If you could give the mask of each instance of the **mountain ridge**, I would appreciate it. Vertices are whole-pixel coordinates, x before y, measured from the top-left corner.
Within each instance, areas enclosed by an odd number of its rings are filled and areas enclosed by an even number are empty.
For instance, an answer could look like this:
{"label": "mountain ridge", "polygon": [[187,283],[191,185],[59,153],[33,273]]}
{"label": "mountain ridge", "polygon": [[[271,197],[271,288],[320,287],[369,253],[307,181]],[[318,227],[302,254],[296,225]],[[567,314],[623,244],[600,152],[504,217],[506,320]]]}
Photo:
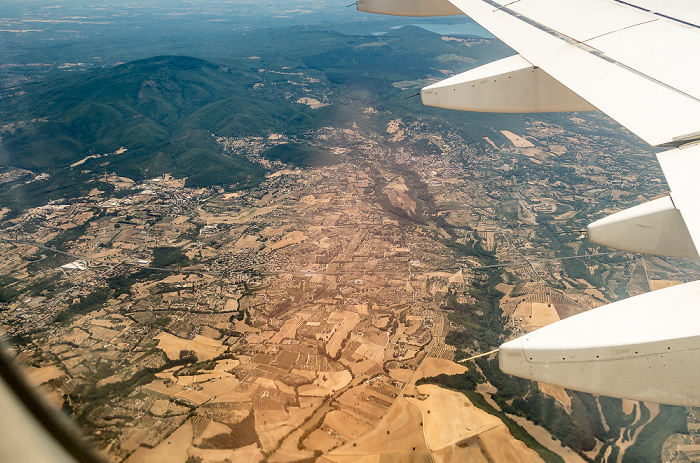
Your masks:
{"label": "mountain ridge", "polygon": [[[26,94],[2,104],[2,112],[7,120],[28,116],[42,121],[4,134],[0,150],[0,166],[25,168],[33,171],[66,167],[90,155],[110,153],[124,147],[129,151],[109,159],[109,169],[126,176],[141,177],[172,173],[177,177],[187,177],[190,186],[232,185],[249,186],[260,181],[264,173],[263,168],[240,156],[227,154],[213,139],[212,133],[222,136],[263,136],[272,131],[298,131],[313,127],[317,116],[307,106],[285,100],[272,102],[254,90],[254,84],[262,82],[262,78],[252,71],[236,70],[201,59],[188,56],[164,55],[122,64],[112,68],[87,71],[81,74],[63,75],[27,87]],[[88,161],[88,168],[98,161]]]}

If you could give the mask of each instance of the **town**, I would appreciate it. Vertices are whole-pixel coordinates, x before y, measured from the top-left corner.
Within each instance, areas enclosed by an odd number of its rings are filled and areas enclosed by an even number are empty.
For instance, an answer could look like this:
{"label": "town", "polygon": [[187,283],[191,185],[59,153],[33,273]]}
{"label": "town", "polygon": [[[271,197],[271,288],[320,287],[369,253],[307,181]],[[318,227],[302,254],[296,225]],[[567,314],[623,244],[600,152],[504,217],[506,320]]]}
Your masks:
{"label": "town", "polygon": [[[633,256],[597,247],[580,236],[592,213],[598,217],[665,192],[653,155],[616,138],[603,116],[589,114],[567,120],[582,136],[548,120],[529,119],[525,132],[497,131],[474,144],[455,133],[437,131],[428,123],[395,118],[378,130],[325,127],[303,137],[306,142],[333,153],[340,161],[317,167],[301,167],[264,158],[265,150],[298,140],[273,132],[267,137],[213,138],[230,155],[243,156],[270,169],[262,186],[236,191],[219,187],[193,188],[169,175],[138,181],[106,172],[94,177],[95,187],[86,196],[68,201],[58,200],[3,219],[0,246],[4,306],[0,316],[8,336],[19,342],[19,357],[52,405],[70,410],[95,443],[115,461],[146,461],[163,453],[195,461],[355,461],[359,455],[413,454],[444,461],[474,452],[473,445],[459,444],[479,435],[478,450],[500,462],[509,451],[522,455],[523,461],[539,461],[537,454],[511,435],[503,422],[477,407],[465,407],[459,393],[416,381],[443,373],[464,373],[468,368],[453,362],[494,348],[487,341],[461,338],[466,329],[455,316],[464,306],[480,317],[474,285],[486,285],[496,269],[503,332],[495,334],[501,341],[616,299],[698,278],[696,267],[690,261]],[[556,442],[542,428],[522,418],[518,422],[548,450],[572,461],[580,456]],[[37,182],[45,178],[17,169],[3,172],[1,181]],[[636,434],[618,444],[626,449],[644,427],[640,409],[624,402],[625,413],[635,413]],[[566,408],[572,406],[565,390],[543,385],[540,390]],[[447,412],[456,421],[452,428],[434,431]],[[477,391],[489,401],[495,389],[486,382]],[[384,448],[381,433],[399,436]],[[587,455],[593,459],[603,447],[600,441]],[[318,106],[320,100],[308,97],[301,103]]]}

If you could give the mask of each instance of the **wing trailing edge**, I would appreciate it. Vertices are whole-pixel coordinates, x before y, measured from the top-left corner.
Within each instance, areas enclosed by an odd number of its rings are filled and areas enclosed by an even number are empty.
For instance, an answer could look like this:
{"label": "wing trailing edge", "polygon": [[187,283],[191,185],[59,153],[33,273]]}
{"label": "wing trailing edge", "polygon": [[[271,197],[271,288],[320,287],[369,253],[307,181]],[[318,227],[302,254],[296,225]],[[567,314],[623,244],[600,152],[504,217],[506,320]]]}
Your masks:
{"label": "wing trailing edge", "polygon": [[424,105],[467,111],[512,113],[528,113],[597,110],[593,106],[539,68],[533,65],[518,54],[476,68],[423,88],[421,92],[421,100]]}
{"label": "wing trailing edge", "polygon": [[374,13],[397,16],[422,17],[460,15],[464,13],[447,0],[357,0],[357,10],[363,12]]}
{"label": "wing trailing edge", "polygon": [[682,214],[675,206],[670,196],[666,196],[616,213],[592,223],[587,228],[587,238],[592,242],[612,248],[630,252],[661,256],[680,257],[699,257],[695,245],[686,225]]}

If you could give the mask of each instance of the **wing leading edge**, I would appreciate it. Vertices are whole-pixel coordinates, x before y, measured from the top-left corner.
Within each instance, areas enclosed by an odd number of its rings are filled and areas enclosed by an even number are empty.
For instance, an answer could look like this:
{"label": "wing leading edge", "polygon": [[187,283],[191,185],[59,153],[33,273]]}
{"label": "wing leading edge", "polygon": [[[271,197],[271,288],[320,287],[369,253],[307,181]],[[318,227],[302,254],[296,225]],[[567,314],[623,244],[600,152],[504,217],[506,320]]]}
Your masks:
{"label": "wing leading edge", "polygon": [[[652,146],[674,148],[657,156],[671,189],[670,196],[629,209],[588,225],[589,239],[600,244],[624,250],[665,256],[698,257],[700,246],[700,183],[696,179],[700,166],[700,52],[700,3],[687,0],[664,2],[657,0],[358,0],[358,11],[411,16],[445,15],[455,7],[514,49],[518,55],[474,69],[421,89],[423,104],[454,109],[491,112],[535,112],[601,110]],[[664,403],[700,406],[699,379],[683,372],[699,370],[695,353],[700,347],[700,319],[694,301],[700,300],[700,285],[694,282],[617,302],[556,323],[501,345],[500,364],[504,372],[592,393]],[[630,320],[643,319],[636,336],[625,336]],[[681,326],[685,327],[683,336],[677,335]],[[666,379],[657,382],[655,375]]]}

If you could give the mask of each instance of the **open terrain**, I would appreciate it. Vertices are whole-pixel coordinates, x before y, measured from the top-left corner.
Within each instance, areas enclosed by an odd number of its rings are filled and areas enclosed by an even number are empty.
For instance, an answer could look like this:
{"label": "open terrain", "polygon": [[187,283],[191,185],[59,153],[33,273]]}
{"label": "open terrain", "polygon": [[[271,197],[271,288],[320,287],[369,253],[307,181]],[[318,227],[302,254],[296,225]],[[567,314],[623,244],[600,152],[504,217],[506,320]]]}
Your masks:
{"label": "open terrain", "polygon": [[[0,142],[0,318],[31,378],[56,405],[70,412],[96,445],[116,461],[455,461],[552,461],[657,455],[669,434],[688,432],[686,411],[591,396],[504,376],[492,357],[460,364],[454,361],[493,349],[506,339],[619,298],[697,278],[697,268],[687,261],[611,254],[573,233],[593,218],[656,196],[665,189],[652,154],[597,114],[523,116],[473,115],[426,108],[409,98],[414,86],[501,57],[508,51],[492,39],[432,32],[404,22],[392,30],[393,20],[281,26],[276,31],[212,26],[182,54],[177,44],[147,44],[150,54],[122,60],[105,49],[105,61],[58,70],[55,62],[41,68],[4,66],[27,56],[11,43],[3,52]],[[2,16],[7,28],[18,26],[21,11]],[[228,16],[214,6],[202,16],[225,21]],[[83,47],[73,44],[62,52],[78,58]],[[156,20],[153,35],[163,38],[165,24]],[[115,19],[101,17],[106,35]]]}

